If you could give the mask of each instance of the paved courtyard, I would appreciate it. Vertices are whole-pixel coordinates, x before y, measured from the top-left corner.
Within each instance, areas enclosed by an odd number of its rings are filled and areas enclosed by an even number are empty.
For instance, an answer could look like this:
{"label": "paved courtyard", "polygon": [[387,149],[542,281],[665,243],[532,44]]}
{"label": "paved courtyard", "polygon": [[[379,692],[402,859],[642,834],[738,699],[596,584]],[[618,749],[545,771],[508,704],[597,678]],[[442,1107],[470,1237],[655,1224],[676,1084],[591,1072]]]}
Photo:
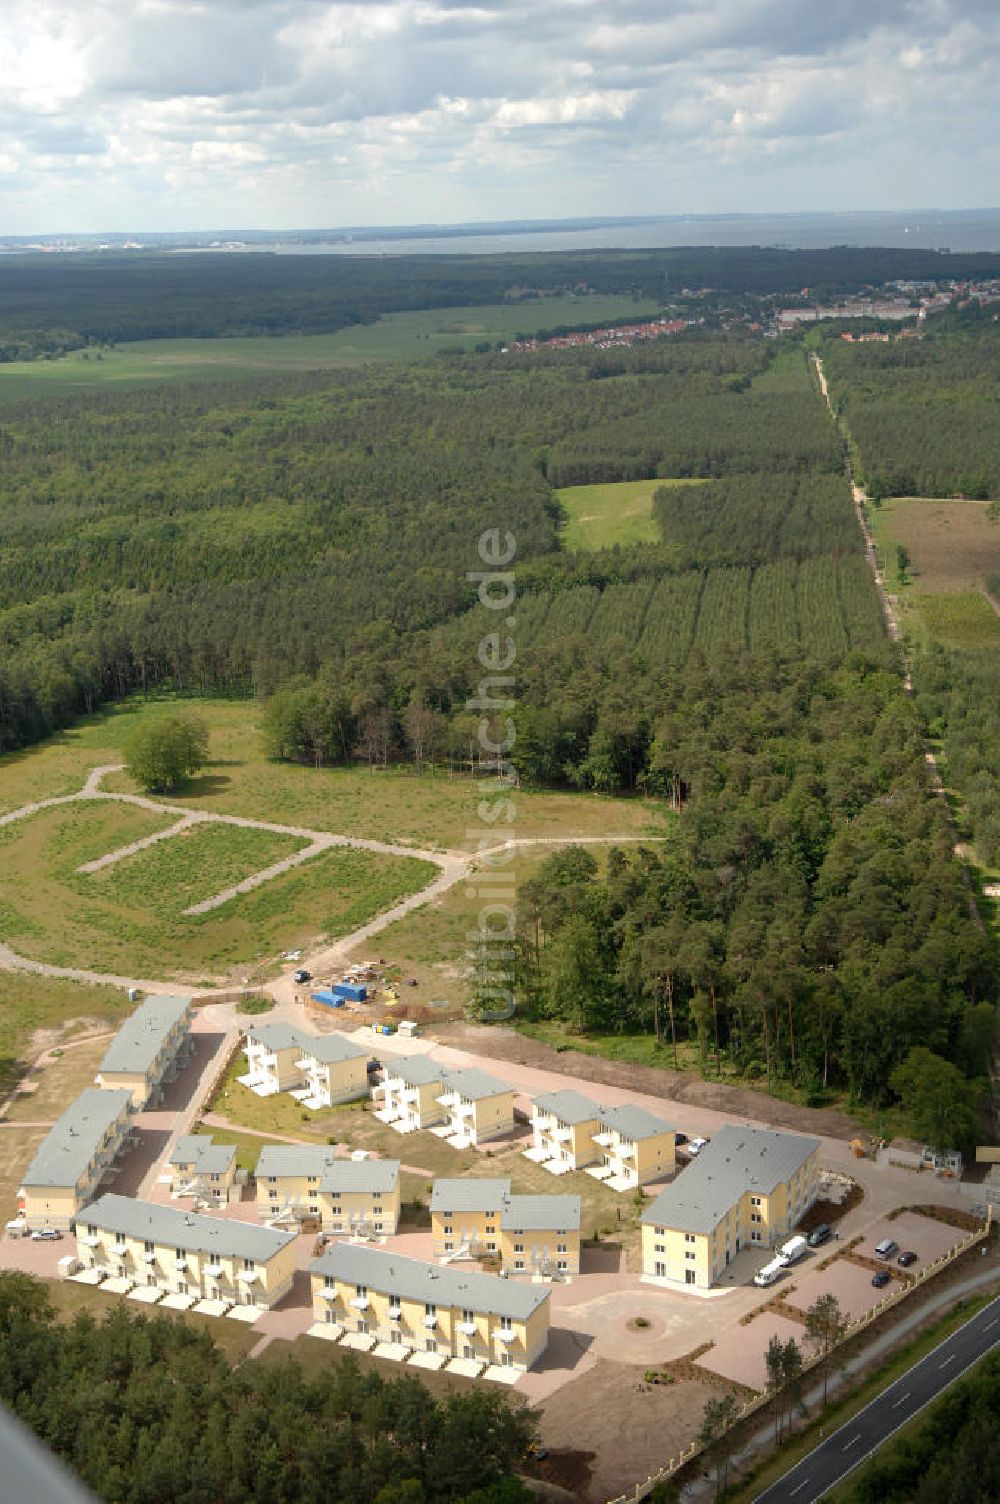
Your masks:
{"label": "paved courtyard", "polygon": [[873,1258],[875,1246],[884,1239],[890,1238],[898,1244],[900,1249],[918,1253],[918,1263],[912,1267],[912,1273],[933,1262],[956,1247],[967,1235],[962,1230],[918,1213],[906,1211],[891,1219],[882,1219],[872,1225],[863,1240],[854,1250],[859,1256]]}
{"label": "paved courtyard", "polygon": [[895,1286],[878,1289],[872,1285],[872,1271],[842,1258],[837,1258],[824,1269],[815,1268],[794,1277],[794,1291],[785,1294],[785,1300],[797,1309],[804,1311],[821,1295],[832,1294],[836,1297],[845,1316],[853,1321],[870,1311],[894,1291]]}
{"label": "paved courtyard", "polygon": [[734,1325],[720,1335],[711,1349],[696,1360],[697,1366],[760,1392],[766,1387],[766,1350],[771,1339],[776,1336],[784,1344],[791,1338],[799,1345],[804,1357],[808,1355],[803,1324],[776,1313],[765,1311],[744,1326]]}

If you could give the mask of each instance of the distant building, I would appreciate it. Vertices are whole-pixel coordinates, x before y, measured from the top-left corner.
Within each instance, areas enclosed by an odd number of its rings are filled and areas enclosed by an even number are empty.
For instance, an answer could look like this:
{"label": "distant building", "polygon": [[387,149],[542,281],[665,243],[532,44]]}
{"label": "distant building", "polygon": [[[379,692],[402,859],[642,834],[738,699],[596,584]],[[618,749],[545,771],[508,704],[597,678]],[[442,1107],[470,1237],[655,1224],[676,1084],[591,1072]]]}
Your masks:
{"label": "distant building", "polygon": [[788,1236],[817,1196],[819,1139],[798,1134],[729,1125],[720,1130],[683,1172],[642,1214],[642,1264],[644,1277],[706,1288],[712,1286],[739,1250],[749,1246],[771,1247]]}
{"label": "distant building", "polygon": [[628,1104],[618,1107],[601,1107],[574,1090],[561,1090],[538,1097],[532,1106],[532,1143],[524,1156],[557,1175],[581,1168],[618,1191],[628,1190],[674,1173],[676,1129],[641,1107]]}
{"label": "distant building", "polygon": [[95,1084],[100,1087],[115,1090],[125,1088],[131,1092],[134,1109],[140,1111],[158,1101],[163,1084],[174,1077],[183,1066],[190,1053],[189,1030],[193,1012],[189,997],[155,996],[147,997],[118,1031],[102,1058]]}
{"label": "distant building", "polygon": [[238,1080],[261,1097],[285,1091],[295,1096],[307,1108],[315,1110],[368,1095],[367,1052],[341,1033],[313,1035],[292,1025],[279,1022],[255,1026],[247,1032],[244,1045],[248,1069]]}

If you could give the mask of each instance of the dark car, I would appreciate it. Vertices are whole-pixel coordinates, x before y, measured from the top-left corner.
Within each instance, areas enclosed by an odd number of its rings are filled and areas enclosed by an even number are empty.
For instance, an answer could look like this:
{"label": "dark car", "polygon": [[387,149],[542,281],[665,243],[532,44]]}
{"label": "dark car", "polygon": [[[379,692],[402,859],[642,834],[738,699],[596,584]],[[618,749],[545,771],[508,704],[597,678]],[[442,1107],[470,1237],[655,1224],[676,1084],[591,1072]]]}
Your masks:
{"label": "dark car", "polygon": [[900,1254],[897,1260],[898,1265],[907,1268],[918,1261],[918,1254],[911,1250]]}
{"label": "dark car", "polygon": [[891,1281],[891,1273],[887,1270],[883,1269],[875,1272],[871,1282],[874,1287],[880,1289],[888,1285]]}
{"label": "dark car", "polygon": [[675,1133],[675,1146],[678,1147],[685,1145],[688,1141],[688,1136],[684,1133],[679,1131]]}
{"label": "dark car", "polygon": [[826,1224],[820,1224],[809,1233],[807,1237],[807,1242],[809,1246],[814,1248],[820,1246],[830,1239],[831,1235],[831,1228]]}
{"label": "dark car", "polygon": [[305,983],[311,980],[311,973],[302,967],[293,972],[293,981],[298,984]]}

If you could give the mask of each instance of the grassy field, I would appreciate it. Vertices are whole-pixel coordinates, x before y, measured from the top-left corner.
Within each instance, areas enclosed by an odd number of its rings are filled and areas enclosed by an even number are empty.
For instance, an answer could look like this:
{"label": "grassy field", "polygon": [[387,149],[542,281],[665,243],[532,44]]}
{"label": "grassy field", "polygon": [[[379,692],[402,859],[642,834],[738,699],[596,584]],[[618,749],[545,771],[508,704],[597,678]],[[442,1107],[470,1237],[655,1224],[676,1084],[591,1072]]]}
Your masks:
{"label": "grassy field", "polygon": [[14,1071],[15,1063],[29,1054],[37,1054],[47,1044],[62,1042],[59,1035],[69,1039],[84,1025],[106,1022],[109,1028],[117,1028],[131,1010],[121,989],[81,984],[65,980],[0,971],[0,1091]]}
{"label": "grassy field", "polygon": [[185,976],[197,983],[207,973],[244,969],[296,942],[344,933],[428,881],[436,870],[427,862],[336,848],[205,915],[184,915],[183,909],[299,848],[301,842],[275,833],[218,825],[196,827],[92,875],[78,872],[80,864],[169,824],[169,819],[125,805],[80,803],[44,811],[0,830],[0,934],[19,953],[51,963],[125,975]]}
{"label": "grassy field", "polygon": [[63,1049],[56,1059],[45,1065],[34,1077],[36,1084],[34,1091],[17,1095],[8,1108],[6,1120],[11,1122],[26,1121],[55,1120],[84,1089],[94,1084],[94,1078],[109,1042],[108,1036],[92,1039],[88,1039]]}
{"label": "grassy field", "polygon": [[0,1216],[5,1221],[13,1217],[17,1208],[17,1193],[23,1172],[33,1157],[47,1130],[43,1128],[16,1127],[0,1129]]}
{"label": "grassy field", "polygon": [[[1000,570],[1000,528],[987,520],[985,503],[917,498],[892,498],[868,512],[890,591],[897,597],[904,630],[917,643],[937,642],[951,648],[994,650],[1000,646],[1000,618],[985,592],[986,575]],[[898,544],[908,552],[911,563],[904,576],[900,574],[896,551]]]}
{"label": "grassy field", "polygon": [[127,343],[113,349],[76,351],[58,360],[0,364],[0,399],[100,387],[133,386],[166,381],[229,378],[271,371],[297,372],[358,366],[369,362],[427,358],[446,351],[470,351],[481,342],[497,343],[559,326],[576,327],[652,315],[660,310],[650,299],[582,294],[549,297],[492,305],[394,313],[371,325],[357,326],[331,334],[293,336],[158,340]]}
{"label": "grassy field", "polygon": [[699,483],[686,480],[656,479],[564,488],[557,490],[554,495],[568,515],[562,537],[565,547],[572,551],[596,550],[618,544],[622,546],[659,541],[659,532],[652,515],[652,496],[658,488]]}

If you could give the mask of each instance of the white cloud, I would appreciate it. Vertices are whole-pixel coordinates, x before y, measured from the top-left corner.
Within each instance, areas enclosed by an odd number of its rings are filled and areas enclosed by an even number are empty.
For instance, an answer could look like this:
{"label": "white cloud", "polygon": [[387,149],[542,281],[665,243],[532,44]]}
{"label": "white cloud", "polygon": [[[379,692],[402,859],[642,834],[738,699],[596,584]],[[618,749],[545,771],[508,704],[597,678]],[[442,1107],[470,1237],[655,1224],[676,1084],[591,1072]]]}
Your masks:
{"label": "white cloud", "polygon": [[0,170],[5,175],[1,231],[348,224],[586,213],[973,204],[995,197],[1000,9],[990,0],[641,0],[191,0],[5,0],[0,46]]}

